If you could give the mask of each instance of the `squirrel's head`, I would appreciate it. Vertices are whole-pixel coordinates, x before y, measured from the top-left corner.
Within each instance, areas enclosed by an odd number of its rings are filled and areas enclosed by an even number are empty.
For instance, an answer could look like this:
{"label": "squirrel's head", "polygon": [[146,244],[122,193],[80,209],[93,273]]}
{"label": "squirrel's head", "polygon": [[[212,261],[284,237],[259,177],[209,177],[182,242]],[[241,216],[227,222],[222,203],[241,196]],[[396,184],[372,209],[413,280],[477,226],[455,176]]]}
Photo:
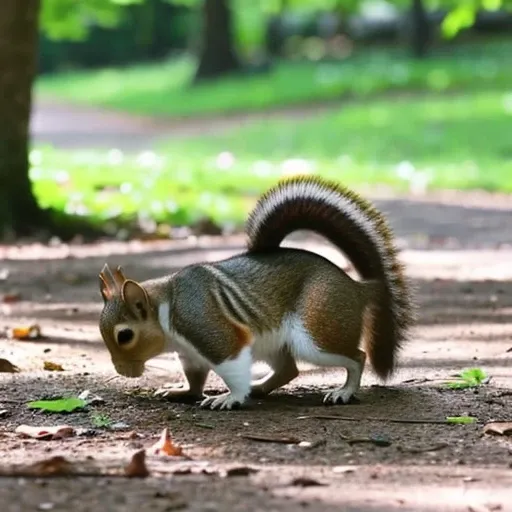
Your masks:
{"label": "squirrel's head", "polygon": [[125,277],[120,266],[113,273],[106,264],[99,275],[100,291],[104,301],[104,305],[100,317],[99,326],[102,337],[110,353],[113,364],[118,374],[128,377],[139,377],[143,374],[146,361],[158,355],[164,351],[166,341],[165,334],[159,323],[157,309],[152,303],[147,291],[142,285]]}

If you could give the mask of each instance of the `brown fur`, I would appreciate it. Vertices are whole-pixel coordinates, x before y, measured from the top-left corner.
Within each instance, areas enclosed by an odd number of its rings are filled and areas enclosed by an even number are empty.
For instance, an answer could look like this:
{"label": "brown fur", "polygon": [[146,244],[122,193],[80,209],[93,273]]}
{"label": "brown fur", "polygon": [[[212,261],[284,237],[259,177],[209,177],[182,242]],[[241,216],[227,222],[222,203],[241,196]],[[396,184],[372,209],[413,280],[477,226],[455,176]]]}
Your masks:
{"label": "brown fur", "polygon": [[[334,182],[311,176],[287,179],[269,190],[261,197],[247,221],[248,248],[253,253],[271,253],[277,250],[284,239],[295,230],[310,230],[324,236],[348,256],[363,280],[372,280],[381,284],[372,297],[372,329],[366,343],[372,365],[377,374],[384,379],[394,372],[397,353],[408,337],[410,327],[414,320],[414,307],[410,285],[405,276],[403,266],[398,259],[398,251],[395,246],[392,232],[384,216],[369,202],[353,191]],[[345,309],[338,312],[349,323],[362,312],[356,308],[352,310],[349,303],[355,298],[350,292],[339,290],[339,294],[346,297]]]}

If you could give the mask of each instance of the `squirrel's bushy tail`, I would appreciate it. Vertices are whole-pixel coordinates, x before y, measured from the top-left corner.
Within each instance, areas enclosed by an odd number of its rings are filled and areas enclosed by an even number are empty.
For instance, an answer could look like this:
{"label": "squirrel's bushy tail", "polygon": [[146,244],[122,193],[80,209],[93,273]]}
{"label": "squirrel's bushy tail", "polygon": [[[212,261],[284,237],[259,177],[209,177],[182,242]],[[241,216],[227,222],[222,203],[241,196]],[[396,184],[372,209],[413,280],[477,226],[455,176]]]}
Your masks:
{"label": "squirrel's bushy tail", "polygon": [[398,258],[392,233],[384,216],[370,203],[354,192],[336,183],[316,177],[307,176],[287,179],[267,191],[260,199],[249,217],[246,227],[249,252],[262,252],[275,250],[289,234],[298,230],[310,230],[325,237],[339,248],[350,260],[362,278],[366,280],[376,280],[382,283],[382,295],[374,298],[371,308],[371,322],[367,344],[368,355],[375,371],[383,380],[394,371],[396,353],[408,335],[414,316],[410,287]]}

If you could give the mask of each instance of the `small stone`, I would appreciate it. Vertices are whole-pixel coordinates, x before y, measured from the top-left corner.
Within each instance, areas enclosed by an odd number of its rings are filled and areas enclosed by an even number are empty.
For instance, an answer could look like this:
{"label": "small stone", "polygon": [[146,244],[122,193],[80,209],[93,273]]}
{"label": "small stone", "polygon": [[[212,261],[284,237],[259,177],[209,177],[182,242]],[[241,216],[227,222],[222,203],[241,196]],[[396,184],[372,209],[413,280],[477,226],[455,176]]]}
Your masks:
{"label": "small stone", "polygon": [[121,422],[117,422],[111,425],[110,429],[116,431],[125,430],[130,429],[130,427],[127,423],[120,421]]}
{"label": "small stone", "polygon": [[43,503],[39,504],[38,509],[39,510],[46,511],[51,510],[55,507],[54,503],[48,502],[45,503]]}

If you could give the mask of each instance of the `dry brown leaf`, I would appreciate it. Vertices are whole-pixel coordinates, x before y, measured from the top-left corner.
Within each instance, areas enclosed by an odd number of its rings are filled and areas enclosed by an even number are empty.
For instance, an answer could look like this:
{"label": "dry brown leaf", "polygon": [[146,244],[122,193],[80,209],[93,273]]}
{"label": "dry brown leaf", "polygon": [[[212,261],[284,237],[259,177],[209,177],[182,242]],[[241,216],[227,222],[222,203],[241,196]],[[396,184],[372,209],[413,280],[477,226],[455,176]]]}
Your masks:
{"label": "dry brown leaf", "polygon": [[497,435],[508,436],[512,436],[512,421],[507,422],[492,422],[488,423],[484,426],[483,431],[486,434]]}
{"label": "dry brown leaf", "polygon": [[55,440],[74,436],[76,433],[75,428],[67,425],[53,426],[39,426],[21,425],[16,428],[15,432],[24,437],[28,437],[41,440]]}
{"label": "dry brown leaf", "polygon": [[161,435],[160,439],[150,448],[151,453],[157,455],[182,456],[183,454],[182,448],[174,444],[171,439],[168,428],[164,428]]}
{"label": "dry brown leaf", "polygon": [[305,487],[320,486],[324,486],[328,484],[318,481],[318,480],[307,477],[298,477],[293,479],[290,483],[291,486]]}
{"label": "dry brown leaf", "polygon": [[21,298],[21,294],[18,292],[10,292],[12,293],[7,293],[2,296],[2,302],[6,304],[10,304],[18,302]]}
{"label": "dry brown leaf", "polygon": [[44,370],[49,371],[64,371],[64,369],[61,364],[50,362],[52,361],[44,361]]}
{"label": "dry brown leaf", "polygon": [[248,466],[236,466],[226,470],[225,475],[225,476],[229,477],[242,476],[249,476],[249,475],[257,473],[259,470],[255,468]]}
{"label": "dry brown leaf", "polygon": [[16,366],[6,359],[4,359],[0,358],[0,373],[16,373],[20,372],[20,369]]}
{"label": "dry brown leaf", "polygon": [[46,476],[66,476],[72,474],[73,465],[62,456],[54,456],[54,457],[31,464],[26,469],[27,474],[43,477]]}
{"label": "dry brown leaf", "polygon": [[125,476],[132,477],[144,478],[149,476],[149,471],[146,465],[145,460],[145,450],[140,450],[133,455],[131,460],[128,465],[124,469]]}
{"label": "dry brown leaf", "polygon": [[33,340],[42,338],[41,331],[39,325],[35,324],[31,325],[14,327],[10,332],[10,338],[18,340]]}

